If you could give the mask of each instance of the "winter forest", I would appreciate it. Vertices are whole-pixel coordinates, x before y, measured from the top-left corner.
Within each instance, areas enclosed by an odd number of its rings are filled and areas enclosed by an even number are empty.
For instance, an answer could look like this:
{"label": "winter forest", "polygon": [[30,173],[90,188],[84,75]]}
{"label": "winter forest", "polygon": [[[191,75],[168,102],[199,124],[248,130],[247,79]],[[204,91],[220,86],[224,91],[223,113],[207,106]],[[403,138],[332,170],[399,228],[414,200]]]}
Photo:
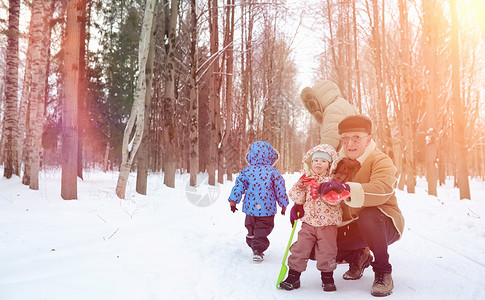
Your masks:
{"label": "winter forest", "polygon": [[136,172],[136,192],[147,194],[147,174],[164,172],[164,185],[174,187],[176,173],[190,174],[190,185],[197,185],[197,173],[207,173],[210,186],[231,179],[245,164],[245,155],[250,144],[257,140],[268,140],[281,154],[277,167],[281,172],[298,172],[303,153],[319,142],[319,126],[299,100],[300,89],[319,79],[333,80],[340,87],[344,98],[373,120],[375,141],[393,160],[398,169],[400,189],[414,194],[417,177],[425,177],[429,195],[436,195],[438,186],[451,177],[462,199],[470,199],[469,178],[483,180],[485,173],[485,2],[481,0],[428,0],[424,1],[388,0],[318,0],[295,1],[273,0],[0,0],[0,162],[6,179],[18,176],[30,189],[39,190],[39,172],[50,167],[62,168],[61,195],[63,199],[77,199],[77,181],[89,169],[119,172],[115,194],[124,199],[129,172]]}

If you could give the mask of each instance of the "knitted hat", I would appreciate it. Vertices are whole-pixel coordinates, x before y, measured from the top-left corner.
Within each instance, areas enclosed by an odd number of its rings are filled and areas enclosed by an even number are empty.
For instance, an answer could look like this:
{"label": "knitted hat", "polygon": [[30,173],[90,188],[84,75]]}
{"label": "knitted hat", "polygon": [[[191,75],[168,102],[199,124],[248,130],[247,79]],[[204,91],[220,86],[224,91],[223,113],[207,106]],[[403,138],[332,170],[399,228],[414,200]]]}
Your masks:
{"label": "knitted hat", "polygon": [[352,115],[354,116],[349,116],[345,118],[340,122],[338,126],[339,134],[341,134],[347,132],[364,132],[369,134],[370,135],[372,131],[372,121],[367,117],[363,115]]}
{"label": "knitted hat", "polygon": [[326,160],[330,163],[332,162],[332,158],[331,158],[330,154],[329,154],[325,152],[317,151],[312,156],[311,161],[312,161],[316,158],[322,158]]}

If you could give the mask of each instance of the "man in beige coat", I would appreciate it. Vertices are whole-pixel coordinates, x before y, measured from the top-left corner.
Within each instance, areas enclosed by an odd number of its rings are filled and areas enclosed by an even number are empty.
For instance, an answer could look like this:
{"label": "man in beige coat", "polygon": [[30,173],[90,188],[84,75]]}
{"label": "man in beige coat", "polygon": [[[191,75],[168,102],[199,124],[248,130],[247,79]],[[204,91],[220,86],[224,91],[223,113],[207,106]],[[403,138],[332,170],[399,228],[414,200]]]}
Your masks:
{"label": "man in beige coat", "polygon": [[[323,195],[332,190],[340,193],[345,189],[349,191],[351,196],[345,200],[343,208],[343,226],[338,228],[338,250],[337,261],[344,261],[349,263],[349,269],[342,277],[347,280],[355,280],[361,278],[365,268],[371,265],[376,276],[370,293],[375,296],[386,296],[391,294],[393,289],[392,267],[389,262],[388,245],[400,239],[404,228],[404,219],[398,205],[394,190],[397,181],[396,174],[396,168],[390,158],[377,148],[371,136],[372,124],[370,119],[362,115],[354,115],[346,118],[339,123],[338,127],[342,142],[342,148],[339,153],[339,162],[336,177],[345,176],[344,184],[337,182],[327,182],[320,185],[318,191]],[[345,175],[339,174],[339,165],[346,165]],[[372,263],[372,257],[367,248],[375,255]]]}
{"label": "man in beige coat", "polygon": [[318,81],[313,87],[305,87],[300,94],[300,98],[305,107],[314,117],[320,125],[321,144],[328,144],[338,149],[340,142],[340,136],[337,129],[339,122],[348,116],[354,115],[358,113],[357,109],[342,97],[340,90],[334,82],[327,80]]}

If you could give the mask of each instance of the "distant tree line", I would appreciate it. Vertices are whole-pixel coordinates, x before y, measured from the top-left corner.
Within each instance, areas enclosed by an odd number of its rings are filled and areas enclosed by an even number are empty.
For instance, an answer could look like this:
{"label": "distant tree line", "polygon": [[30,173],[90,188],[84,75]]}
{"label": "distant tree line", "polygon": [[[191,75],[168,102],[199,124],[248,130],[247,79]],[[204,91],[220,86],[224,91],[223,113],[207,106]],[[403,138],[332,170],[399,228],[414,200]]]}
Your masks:
{"label": "distant tree line", "polygon": [[[37,190],[39,170],[47,165],[61,165],[63,170],[61,195],[66,199],[77,199],[76,175],[82,178],[84,167],[120,171],[116,193],[124,199],[129,171],[137,171],[137,191],[145,195],[148,172],[164,172],[164,184],[173,188],[177,170],[190,173],[190,184],[195,185],[198,172],[208,172],[210,185],[229,179],[244,166],[247,148],[254,140],[268,140],[281,153],[277,166],[281,171],[298,172],[303,153],[318,142],[318,127],[300,103],[294,37],[298,29],[289,29],[288,21],[302,15],[314,19],[312,30],[321,40],[321,45],[316,45],[315,79],[330,79],[338,84],[345,98],[374,120],[377,144],[392,157],[399,169],[401,188],[413,193],[417,176],[427,176],[429,194],[436,195],[438,186],[451,174],[460,190],[460,198],[470,198],[468,176],[483,177],[485,168],[483,86],[485,28],[479,24],[485,10],[482,1],[457,2],[453,0],[406,1],[398,0],[301,1],[296,9],[284,1],[186,0],[33,0],[29,2],[0,0],[0,11],[4,11],[5,19],[0,19],[0,104],[0,163],[4,164],[4,177],[22,176],[22,182]],[[29,25],[22,23],[30,13]]]}

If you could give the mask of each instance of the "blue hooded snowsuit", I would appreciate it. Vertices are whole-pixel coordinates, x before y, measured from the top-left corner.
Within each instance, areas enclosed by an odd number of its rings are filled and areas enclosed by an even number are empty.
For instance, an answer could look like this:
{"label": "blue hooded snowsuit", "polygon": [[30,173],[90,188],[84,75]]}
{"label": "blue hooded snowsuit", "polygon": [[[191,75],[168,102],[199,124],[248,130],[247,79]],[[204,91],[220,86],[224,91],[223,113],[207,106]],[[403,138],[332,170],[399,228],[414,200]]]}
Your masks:
{"label": "blue hooded snowsuit", "polygon": [[232,190],[229,200],[239,203],[243,194],[245,194],[242,209],[247,215],[259,217],[275,215],[277,211],[276,202],[281,207],[286,207],[289,202],[283,177],[276,168],[272,166],[278,160],[278,154],[273,148],[269,142],[263,141],[257,141],[252,144],[246,158],[249,165],[241,171]]}

